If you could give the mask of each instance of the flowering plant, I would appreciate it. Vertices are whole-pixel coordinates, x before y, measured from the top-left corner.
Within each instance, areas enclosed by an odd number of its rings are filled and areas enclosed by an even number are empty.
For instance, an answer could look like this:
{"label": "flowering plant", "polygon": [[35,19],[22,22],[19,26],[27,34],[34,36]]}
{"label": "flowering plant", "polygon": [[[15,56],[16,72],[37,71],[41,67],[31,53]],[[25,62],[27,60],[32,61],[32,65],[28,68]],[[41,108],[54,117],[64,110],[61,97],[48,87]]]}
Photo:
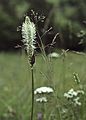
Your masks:
{"label": "flowering plant", "polygon": [[33,59],[35,47],[35,43],[36,33],[36,28],[34,23],[29,20],[31,19],[27,16],[26,15],[25,22],[23,22],[22,27],[22,36],[23,40],[22,41],[24,45],[28,55],[30,64],[33,65],[35,61]]}

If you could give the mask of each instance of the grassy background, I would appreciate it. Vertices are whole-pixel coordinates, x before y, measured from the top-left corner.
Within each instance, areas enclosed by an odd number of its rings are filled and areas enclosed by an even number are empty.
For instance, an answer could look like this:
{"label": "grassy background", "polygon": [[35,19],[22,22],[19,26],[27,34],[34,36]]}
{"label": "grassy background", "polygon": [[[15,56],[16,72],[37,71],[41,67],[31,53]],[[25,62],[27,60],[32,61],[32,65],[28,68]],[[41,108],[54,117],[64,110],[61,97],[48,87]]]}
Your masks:
{"label": "grassy background", "polygon": [[[30,68],[27,63],[27,60],[26,55],[17,53],[18,54],[12,53],[0,53],[0,116],[6,116],[8,112],[9,111],[13,112],[17,117],[16,119],[28,120],[29,116],[30,118],[31,104],[31,81]],[[62,97],[64,92],[65,92],[70,89],[70,88],[75,86],[76,88],[76,85],[74,81],[73,74],[74,72],[78,73],[81,81],[81,83],[86,89],[86,55],[82,55],[76,54],[72,52],[68,52],[66,57],[65,58],[64,63],[62,57],[56,59],[48,60],[44,60],[41,54],[37,55],[36,58],[36,63],[34,69],[35,84],[35,88],[42,86],[52,86],[55,91],[55,95]],[[54,110],[54,103],[52,103],[51,109],[53,108]],[[86,116],[85,115],[83,119],[80,120],[85,120],[86,118]],[[86,107],[84,107],[84,111],[86,111]]]}

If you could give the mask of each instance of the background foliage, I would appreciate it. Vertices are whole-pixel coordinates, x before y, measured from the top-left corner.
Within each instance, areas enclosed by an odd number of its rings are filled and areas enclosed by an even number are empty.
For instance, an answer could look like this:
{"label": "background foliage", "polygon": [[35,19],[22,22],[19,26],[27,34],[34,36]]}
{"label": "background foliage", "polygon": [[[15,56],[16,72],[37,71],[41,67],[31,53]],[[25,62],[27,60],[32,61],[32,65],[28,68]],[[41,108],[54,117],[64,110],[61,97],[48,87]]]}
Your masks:
{"label": "background foliage", "polygon": [[13,49],[15,45],[20,44],[21,37],[19,33],[18,31],[17,33],[17,27],[21,24],[24,19],[24,15],[28,14],[29,15],[31,14],[30,10],[32,9],[36,11],[39,15],[44,15],[45,17],[45,22],[40,24],[38,26],[41,32],[41,34],[50,27],[52,26],[53,27],[53,31],[50,31],[43,39],[45,44],[49,43],[57,32],[59,32],[60,33],[56,40],[57,44],[56,43],[56,47],[67,48],[76,50],[81,50],[85,49],[86,44],[85,40],[86,42],[86,16],[85,12],[86,8],[86,1],[84,0],[40,0],[42,1],[38,0],[0,0],[0,49],[3,50]]}

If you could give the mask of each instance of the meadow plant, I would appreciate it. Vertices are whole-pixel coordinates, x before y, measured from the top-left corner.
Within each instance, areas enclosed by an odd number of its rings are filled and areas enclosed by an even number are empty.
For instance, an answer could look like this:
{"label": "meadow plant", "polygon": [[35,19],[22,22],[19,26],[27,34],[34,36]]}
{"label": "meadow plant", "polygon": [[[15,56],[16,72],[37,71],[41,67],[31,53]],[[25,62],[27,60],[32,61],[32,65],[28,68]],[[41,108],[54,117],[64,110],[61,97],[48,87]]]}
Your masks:
{"label": "meadow plant", "polygon": [[75,82],[79,85],[80,83],[80,79],[78,74],[77,73],[73,73],[74,78]]}
{"label": "meadow plant", "polygon": [[68,53],[69,49],[66,50],[62,49],[61,57],[62,59],[62,80],[63,78],[62,82],[63,82],[62,88],[65,90],[66,77],[66,63],[67,51]]}
{"label": "meadow plant", "polygon": [[37,88],[34,92],[34,94],[38,94],[47,93],[45,94],[49,93],[53,93],[53,89],[50,87],[39,87],[41,88]]}
{"label": "meadow plant", "polygon": [[66,119],[68,118],[68,120],[71,119],[78,120],[82,120],[80,119],[84,117],[79,115],[82,114],[80,113],[82,109],[83,111],[83,106],[85,101],[84,100],[85,96],[85,92],[83,87],[82,86],[80,81],[81,81],[78,74],[77,73],[73,73],[74,78],[74,82],[75,82],[77,86],[74,88],[69,89],[68,91],[64,93],[64,97],[67,101],[66,100],[67,103],[65,105],[66,110],[68,110],[64,113],[64,117],[66,115],[67,118]]}
{"label": "meadow plant", "polygon": [[[35,98],[36,102],[36,104],[37,102],[40,107],[41,105],[40,110],[38,113],[38,117],[37,115],[38,120],[41,120],[47,119],[46,116],[46,111],[45,113],[46,105],[50,100],[50,93],[51,95],[54,91],[53,88],[49,87],[40,87],[38,88],[34,91],[34,92],[36,99]],[[41,118],[39,119],[39,112],[41,114]],[[48,97],[49,95],[49,99]]]}
{"label": "meadow plant", "polygon": [[25,47],[26,52],[27,51],[29,63],[30,63],[30,64],[32,68],[35,61],[34,51],[35,49],[35,44],[36,32],[36,28],[34,23],[29,20],[31,19],[27,16],[26,15],[25,22],[23,22],[22,27],[22,36],[23,40],[22,41]]}
{"label": "meadow plant", "polygon": [[[34,89],[34,77],[33,72],[34,74],[33,68],[35,61],[35,51],[36,45],[35,47],[36,42],[35,40],[36,36],[36,32],[38,36],[40,41],[40,45],[38,42],[38,47],[39,47],[42,53],[44,61],[47,63],[47,69],[49,69],[49,75],[48,72],[45,72],[44,76],[45,78],[45,75],[48,80],[53,77],[52,76],[50,69],[51,68],[52,68],[51,60],[54,56],[54,58],[60,58],[58,57],[62,56],[62,74],[63,80],[62,87],[63,91],[66,90],[66,84],[65,86],[66,80],[66,59],[67,53],[69,49],[65,50],[62,50],[62,54],[61,55],[54,53],[47,56],[45,51],[45,47],[43,43],[42,42],[43,35],[45,35],[49,30],[45,32],[42,36],[40,36],[37,29],[36,30],[36,25],[32,22],[28,16],[27,17],[26,15],[25,20],[22,25],[22,36],[23,40],[22,41],[25,47],[26,53],[27,51],[28,59],[28,63],[30,64],[32,76],[32,103],[31,116],[31,120],[34,120],[35,117],[33,116],[34,110],[34,102],[38,105],[36,109],[37,109],[37,119],[40,120],[45,120],[49,118],[49,120],[59,119],[60,120],[69,120],[73,118],[74,119],[78,120],[77,114],[75,109],[82,106],[82,100],[81,102],[82,95],[83,97],[85,93],[83,89],[81,89],[80,81],[79,77],[77,73],[73,73],[74,79],[77,84],[78,85],[79,85],[78,89],[77,89],[72,88],[65,92],[64,91],[63,100],[59,97],[57,99],[57,93],[56,95],[52,87],[48,87],[44,86]],[[45,113],[46,106],[49,102],[51,100],[51,96],[54,92],[53,100],[53,104],[52,105],[54,110],[50,110],[48,113],[50,112],[50,115],[49,113],[47,118],[46,115],[46,111]],[[56,35],[52,41],[53,42],[49,45],[53,45],[58,34],[56,34]],[[69,119],[63,118],[63,114],[67,114],[68,117],[67,118]],[[65,103],[63,103],[64,100],[68,101]],[[70,116],[68,112],[69,110],[71,111],[70,114]],[[51,82],[50,85],[48,86],[51,86]],[[36,18],[38,16],[34,17]],[[37,20],[39,18],[35,19]],[[50,73],[50,78],[49,76]],[[58,116],[57,114],[58,111]],[[49,105],[51,105],[50,103]],[[72,114],[72,118],[71,116]],[[67,106],[68,105],[70,106]]]}
{"label": "meadow plant", "polygon": [[[39,94],[53,93],[53,89],[49,87],[43,87],[37,88],[34,92],[34,79],[33,70],[33,66],[35,62],[35,48],[36,48],[35,46],[36,42],[35,40],[36,36],[36,32],[40,40],[41,45],[38,43],[37,43],[39,48],[40,48],[41,51],[43,55],[44,60],[48,62],[47,63],[49,62],[48,57],[47,57],[45,52],[45,48],[42,42],[42,38],[50,29],[48,31],[44,32],[44,33],[41,37],[39,34],[38,29],[37,31],[36,26],[33,22],[32,23],[30,19],[27,15],[25,18],[25,20],[22,25],[22,39],[23,37],[22,41],[24,45],[24,47],[27,53],[28,57],[28,63],[30,64],[32,76],[32,105],[31,116],[31,120],[35,119],[34,118],[33,116],[34,110],[34,95],[38,94],[41,93]],[[36,102],[44,103],[48,101],[46,97],[44,96],[39,96],[41,97],[36,98]],[[37,20],[39,21],[39,16],[38,18],[36,13],[36,16],[34,11],[32,11],[33,15],[35,16],[34,19],[35,19],[35,23],[37,24]],[[54,38],[51,44],[53,45],[54,42],[56,37],[58,34],[54,37]],[[44,19],[45,18],[41,18],[40,16],[40,19]]]}
{"label": "meadow plant", "polygon": [[58,53],[54,52],[53,52],[49,54],[48,57],[53,58],[59,58],[60,56]]}
{"label": "meadow plant", "polygon": [[74,104],[75,106],[79,105],[77,106],[81,106],[81,102],[79,101],[80,99],[80,95],[84,95],[84,91],[82,90],[77,90],[75,91],[72,87],[68,92],[64,93],[64,97],[68,99],[67,100]]}
{"label": "meadow plant", "polygon": [[30,21],[30,19],[27,15],[25,18],[25,22],[23,22],[22,27],[22,36],[23,40],[22,41],[25,47],[26,53],[27,51],[28,59],[29,64],[30,63],[32,75],[32,107],[31,116],[31,120],[33,120],[33,116],[34,104],[34,81],[33,70],[33,66],[35,62],[35,54],[34,56],[35,44],[36,32],[36,28],[34,23]]}
{"label": "meadow plant", "polygon": [[47,102],[47,98],[45,97],[39,97],[41,98],[37,98],[36,101],[37,102],[41,102],[39,103],[46,102]]}

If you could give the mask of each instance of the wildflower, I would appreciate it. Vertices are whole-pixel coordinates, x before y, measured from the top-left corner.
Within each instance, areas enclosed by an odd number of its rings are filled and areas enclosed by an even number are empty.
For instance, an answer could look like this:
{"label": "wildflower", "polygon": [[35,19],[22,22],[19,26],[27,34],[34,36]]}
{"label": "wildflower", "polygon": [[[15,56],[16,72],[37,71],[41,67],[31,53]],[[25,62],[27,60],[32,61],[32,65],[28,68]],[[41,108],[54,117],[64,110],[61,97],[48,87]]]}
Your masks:
{"label": "wildflower", "polygon": [[64,97],[66,97],[68,99],[72,98],[72,96],[66,93],[64,93]]}
{"label": "wildflower", "polygon": [[73,88],[69,90],[68,93],[69,94],[73,96],[77,96],[77,92],[73,90]]}
{"label": "wildflower", "polygon": [[64,97],[68,98],[69,99],[74,98],[72,97],[77,96],[78,93],[72,89],[71,89],[66,93],[64,93]]}
{"label": "wildflower", "polygon": [[78,95],[79,94],[83,94],[84,96],[84,91],[82,90],[77,90]]}
{"label": "wildflower", "polygon": [[28,55],[30,63],[31,65],[32,58],[34,54],[35,46],[36,30],[35,25],[33,22],[31,22],[28,16],[26,16],[25,21],[24,23],[23,21],[22,28],[22,36],[23,40],[22,41],[24,45]]}
{"label": "wildflower", "polygon": [[69,101],[70,99],[73,104],[74,102],[74,105],[79,105],[80,107],[81,103],[80,100],[79,102],[80,98],[79,94],[82,94],[83,96],[84,92],[85,91],[81,90],[74,91],[73,88],[71,89],[66,93],[64,93],[64,97],[66,97]]}
{"label": "wildflower", "polygon": [[58,53],[54,52],[52,54],[51,52],[48,56],[52,58],[59,58],[60,56]]}
{"label": "wildflower", "polygon": [[34,92],[34,94],[38,94],[45,93],[52,93],[53,91],[53,89],[49,87],[39,87],[41,88],[37,88]]}
{"label": "wildflower", "polygon": [[41,102],[39,103],[46,102],[47,102],[47,98],[45,97],[40,97],[42,98],[38,98],[37,97],[36,102]]}
{"label": "wildflower", "polygon": [[78,97],[73,100],[75,105],[77,105],[81,106],[81,102],[79,102],[80,97]]}

